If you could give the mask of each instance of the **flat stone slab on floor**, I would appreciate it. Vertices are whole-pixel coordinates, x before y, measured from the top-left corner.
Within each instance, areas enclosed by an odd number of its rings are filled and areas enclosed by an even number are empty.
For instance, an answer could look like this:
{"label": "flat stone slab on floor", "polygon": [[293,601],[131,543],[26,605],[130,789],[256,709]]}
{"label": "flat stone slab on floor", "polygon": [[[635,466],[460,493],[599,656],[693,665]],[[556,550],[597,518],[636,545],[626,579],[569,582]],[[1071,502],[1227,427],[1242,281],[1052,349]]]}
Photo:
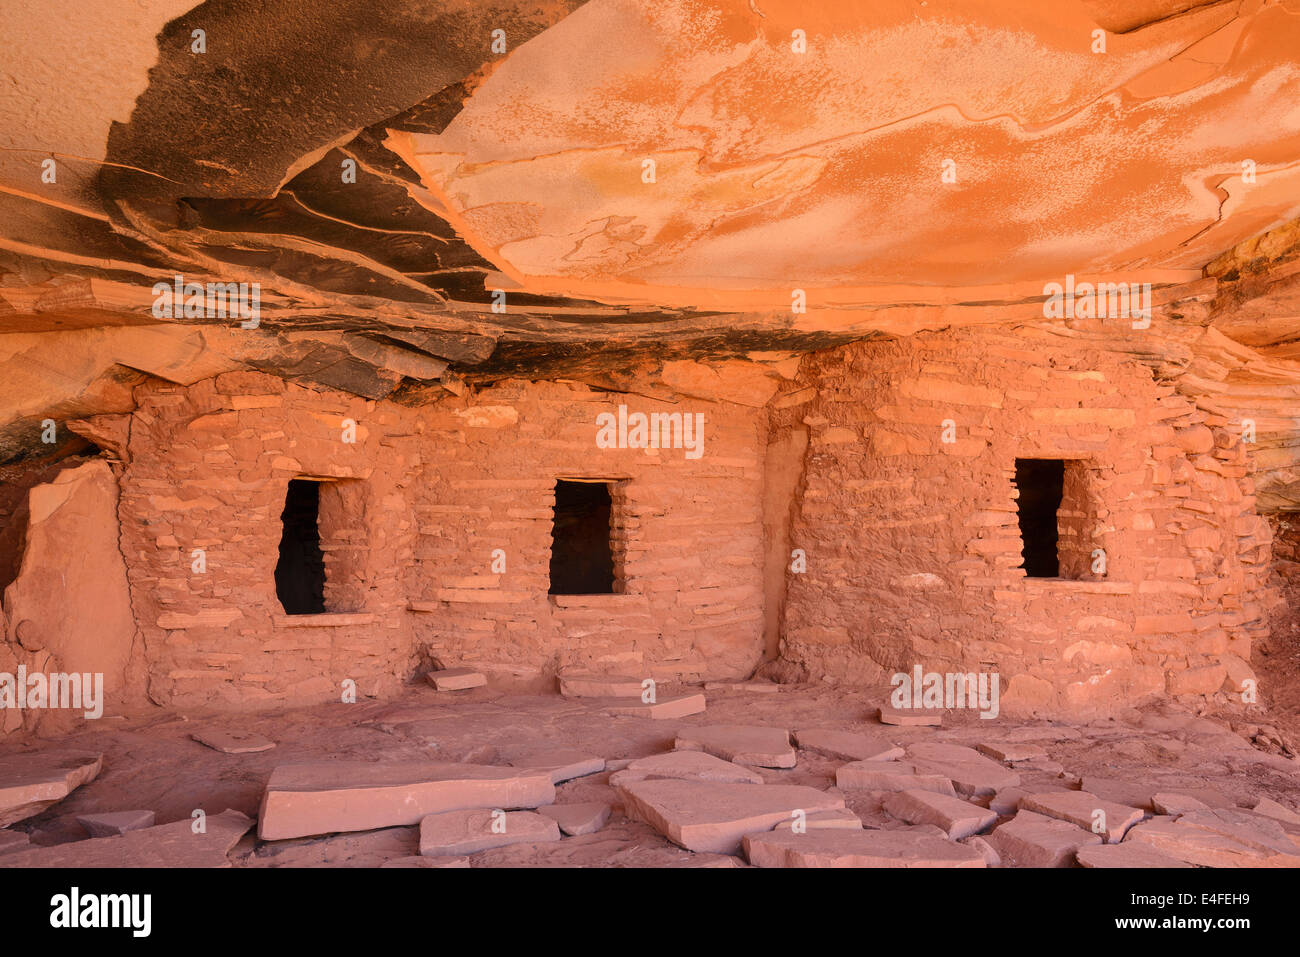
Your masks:
{"label": "flat stone slab on floor", "polygon": [[1011,729],[1005,732],[1004,737],[1006,741],[1022,742],[1033,741],[1058,741],[1077,740],[1082,737],[1082,733],[1079,729],[1069,726],[1028,726]]}
{"label": "flat stone slab on floor", "polygon": [[30,846],[28,834],[22,832],[0,829],[0,854],[27,848]]}
{"label": "flat stone slab on floor", "polygon": [[1035,784],[1031,787],[1021,786],[1010,787],[998,790],[989,800],[988,805],[989,809],[1001,816],[1013,816],[1019,810],[1021,799],[1029,793],[1041,793],[1058,790],[1062,791],[1071,790],[1062,784]]}
{"label": "flat stone slab on floor", "polygon": [[560,695],[571,698],[590,697],[640,698],[644,690],[644,678],[624,676],[610,676],[583,674],[561,675],[559,677]]}
{"label": "flat stone slab on floor", "polygon": [[1006,770],[997,762],[989,759],[974,748],[963,745],[933,740],[923,740],[910,743],[905,747],[906,759],[910,761],[918,759],[958,763],[963,762],[992,764],[1002,770]]}
{"label": "flat stone slab on floor", "polygon": [[420,855],[425,857],[460,856],[520,843],[539,843],[559,841],[561,837],[559,825],[551,818],[532,811],[506,811],[488,808],[477,808],[451,811],[426,816],[420,820]]}
{"label": "flat stone slab on floor", "polygon": [[903,757],[904,749],[881,737],[829,729],[809,729],[794,732],[794,739],[798,749],[809,750],[833,758],[849,761],[892,760]]}
{"label": "flat stone slab on floor", "polygon": [[654,778],[667,778],[722,782],[760,784],[765,783],[762,775],[750,768],[724,760],[706,752],[686,750],[669,752],[631,761],[626,769],[611,776],[610,785],[617,787],[623,783]]}
{"label": "flat stone slab on floor", "polygon": [[781,686],[773,682],[761,681],[741,681],[737,682],[717,681],[709,681],[704,684],[704,691],[729,691],[768,694],[779,693]]}
{"label": "flat stone slab on floor", "polygon": [[487,682],[487,675],[472,669],[456,668],[430,672],[426,674],[426,679],[437,691],[446,691],[467,690],[472,688],[485,686]]}
{"label": "flat stone slab on floor", "polygon": [[1262,848],[1278,843],[1282,834],[1300,847],[1300,825],[1261,814],[1256,811],[1239,808],[1212,808],[1190,812],[1183,815],[1194,823],[1237,836],[1232,829],[1243,829],[1240,839],[1257,841]]}
{"label": "flat stone slab on floor", "polygon": [[1130,828],[1141,821],[1146,813],[1140,809],[1104,800],[1096,795],[1083,791],[1064,790],[1033,793],[1026,794],[1020,801],[1020,808],[1068,822],[1086,830],[1104,835],[1106,843],[1119,843]]}
{"label": "flat stone slab on floor", "polygon": [[216,729],[206,729],[191,733],[192,739],[208,747],[223,753],[232,754],[257,753],[272,749],[276,746],[275,742],[257,733],[244,731]]}
{"label": "flat stone slab on floor", "polygon": [[638,700],[633,702],[614,699],[608,700],[602,705],[602,709],[614,715],[640,717],[660,720],[680,718],[704,712],[706,708],[706,700],[704,694],[691,694],[658,699],[652,703],[644,703]]}
{"label": "flat stone slab on floor", "polygon": [[671,868],[694,869],[692,868],[723,869],[728,869],[744,867],[744,863],[734,856],[715,854],[694,854],[687,860],[666,865]]}
{"label": "flat stone slab on floor", "polygon": [[919,789],[891,793],[884,800],[883,807],[891,816],[910,824],[930,824],[942,829],[949,839],[956,840],[977,834],[996,822],[998,814],[955,797]]}
{"label": "flat stone slab on floor", "polygon": [[205,868],[229,866],[228,853],[253,825],[253,820],[238,811],[226,810],[219,814],[207,814],[204,833],[194,833],[191,819],[128,832],[119,836],[94,838],[0,855],[0,867],[34,868],[111,868],[126,867]]}
{"label": "flat stone slab on floor", "polygon": [[798,758],[790,742],[789,731],[779,728],[739,725],[715,725],[679,730],[675,742],[675,749],[703,751],[724,760],[746,765],[780,769],[794,768]]}
{"label": "flat stone slab on floor", "polygon": [[76,817],[77,822],[83,826],[91,837],[105,837],[124,834],[129,831],[145,829],[155,825],[156,813],[151,810],[138,810],[82,815]]}
{"label": "flat stone slab on floor", "polygon": [[628,816],[647,823],[673,842],[691,851],[727,854],[737,853],[744,835],[769,830],[782,821],[793,819],[794,812],[801,810],[806,814],[824,810],[844,809],[844,800],[811,787],[791,785],[763,785],[666,779],[629,782],[619,788]]}
{"label": "flat stone slab on floor", "polygon": [[976,750],[994,760],[1009,763],[1014,763],[1026,761],[1037,761],[1049,758],[1047,751],[1039,745],[1028,743],[1005,741],[980,743],[976,745]]}
{"label": "flat stone slab on floor", "polygon": [[961,843],[979,852],[984,859],[987,867],[993,868],[1001,866],[1001,857],[995,848],[984,838],[976,835],[962,839]]}
{"label": "flat stone slab on floor", "polygon": [[1148,845],[1164,855],[1198,866],[1227,868],[1242,867],[1300,867],[1300,846],[1290,839],[1279,823],[1249,812],[1220,809],[1193,811],[1176,818],[1159,817],[1135,826],[1124,842]]}
{"label": "flat stone slab on floor", "polygon": [[805,835],[784,831],[747,835],[743,841],[746,857],[752,865],[760,867],[923,868],[953,867],[982,868],[986,866],[984,858],[976,849],[938,837],[912,831],[860,830],[810,830]]}
{"label": "flat stone slab on floor", "polygon": [[841,766],[836,772],[836,785],[842,789],[856,789],[876,791],[900,791],[918,789],[952,796],[956,794],[952,781],[944,775],[920,772],[913,764],[900,761],[858,761]]}
{"label": "flat stone slab on floor", "polygon": [[1262,798],[1255,805],[1253,809],[1256,814],[1260,814],[1288,824],[1300,825],[1300,814],[1269,798]]}
{"label": "flat stone slab on floor", "polygon": [[426,762],[334,762],[282,765],[273,771],[263,798],[259,820],[259,836],[264,840],[277,840],[337,832],[370,830],[384,827],[414,825],[428,815],[447,811],[488,807],[508,809],[533,808],[554,802],[555,790],[549,772],[481,765]]}
{"label": "flat stone slab on floor", "polygon": [[1028,867],[1068,867],[1074,864],[1076,851],[1081,847],[1102,843],[1102,837],[1068,822],[1021,809],[1013,819],[997,827],[989,837],[989,841],[1004,859],[1010,858],[1012,863]]}
{"label": "flat stone slab on floor", "polygon": [[[1233,796],[1215,788],[1187,787],[1175,787],[1159,788],[1160,792],[1180,795],[1193,798],[1202,802],[1210,809],[1221,810],[1237,810],[1240,806]],[[1156,792],[1153,788],[1153,797]]]}
{"label": "flat stone slab on floor", "polygon": [[806,830],[823,829],[840,829],[855,830],[863,828],[863,821],[855,814],[846,808],[808,813],[797,819],[784,820],[777,824],[774,830],[794,831],[797,822]]}
{"label": "flat stone slab on floor", "polygon": [[98,775],[103,767],[103,754],[91,752],[66,750],[52,750],[0,757],[0,827],[37,815]]}
{"label": "flat stone slab on floor", "polygon": [[1152,806],[1156,814],[1176,817],[1189,812],[1199,810],[1208,810],[1209,806],[1196,798],[1186,795],[1170,792],[1157,792],[1152,797]]}
{"label": "flat stone slab on floor", "polygon": [[1128,841],[1118,844],[1101,844],[1078,848],[1076,855],[1078,863],[1087,868],[1190,868],[1194,866],[1161,853],[1149,845]]}
{"label": "flat stone slab on floor", "polygon": [[610,805],[603,802],[586,802],[571,804],[556,804],[539,808],[538,813],[555,821],[563,833],[570,836],[580,836],[597,832],[607,823],[611,813]]}
{"label": "flat stone slab on floor", "polygon": [[1055,776],[1059,776],[1065,773],[1065,766],[1059,762],[1048,759],[1033,759],[1021,762],[1012,762],[1011,765],[1015,770],[1034,771],[1041,772]]}
{"label": "flat stone slab on floor", "polygon": [[1222,808],[1231,809],[1236,807],[1236,801],[1229,795],[1212,788],[1184,787],[1156,784],[1145,781],[1136,781],[1090,775],[1084,775],[1081,783],[1082,789],[1117,803],[1154,811],[1153,798],[1157,792],[1183,795],[1193,797],[1212,808]]}
{"label": "flat stone slab on floor", "polygon": [[435,857],[410,856],[388,860],[378,866],[382,869],[391,868],[469,868],[471,865],[468,857]]}
{"label": "flat stone slab on floor", "polygon": [[575,750],[559,749],[527,753],[510,762],[515,768],[549,772],[553,785],[606,770],[604,758]]}
{"label": "flat stone slab on floor", "polygon": [[1144,782],[1102,777],[1086,774],[1081,780],[1081,786],[1083,790],[1113,802],[1150,811],[1153,811],[1152,798],[1156,792],[1164,789]]}
{"label": "flat stone slab on floor", "polygon": [[898,709],[887,705],[879,708],[878,717],[882,724],[901,726],[942,726],[942,711],[929,709]]}
{"label": "flat stone slab on floor", "polygon": [[950,779],[959,794],[975,797],[991,797],[1000,789],[1017,786],[1021,780],[1020,774],[972,749],[961,746],[934,742],[917,742],[907,747],[907,760],[913,764],[920,773],[940,774]]}

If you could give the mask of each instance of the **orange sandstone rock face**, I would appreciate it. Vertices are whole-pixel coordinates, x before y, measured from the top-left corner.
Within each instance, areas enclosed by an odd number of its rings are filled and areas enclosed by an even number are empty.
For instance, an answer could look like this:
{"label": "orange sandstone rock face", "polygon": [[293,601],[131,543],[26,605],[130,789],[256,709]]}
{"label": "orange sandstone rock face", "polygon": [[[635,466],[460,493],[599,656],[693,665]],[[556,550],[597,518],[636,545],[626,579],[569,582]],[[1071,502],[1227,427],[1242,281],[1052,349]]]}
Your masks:
{"label": "orange sandstone rock face", "polygon": [[[118,701],[128,694],[128,672],[137,630],[127,585],[126,568],[118,540],[118,483],[107,462],[99,458],[58,473],[50,482],[31,489],[22,563],[15,579],[4,592],[4,606],[17,657],[30,671],[102,674],[104,695]],[[0,727],[8,728],[16,712],[6,711],[0,718]],[[60,719],[79,718],[86,709]],[[14,671],[0,664],[0,671]]]}
{"label": "orange sandstone rock face", "polygon": [[[160,0],[118,17],[96,8],[77,20],[0,13],[0,35],[20,36],[9,96],[0,96],[0,324],[0,670],[103,672],[110,699],[147,692],[156,704],[242,708],[386,695],[431,667],[438,690],[514,685],[587,697],[612,718],[679,719],[706,707],[688,688],[641,700],[647,682],[743,681],[762,663],[773,677],[867,684],[916,669],[999,678],[987,715],[1103,714],[1157,696],[1245,704],[1257,690],[1250,652],[1300,597],[1295,528],[1258,512],[1299,503],[1300,258],[1300,21],[1293,1],[1242,5],[1107,1],[805,4],[794,0],[553,0],[511,9],[509,48],[483,50],[498,8],[457,1],[435,23],[420,4],[394,1],[356,25],[308,17],[271,69],[247,48],[216,47],[199,62],[174,43],[198,13]],[[608,486],[611,593],[551,593],[558,482]],[[291,481],[317,485],[324,608],[288,615],[275,588],[282,515]],[[263,283],[264,325],[153,311],[151,286],[183,269],[194,279]],[[979,759],[938,763],[913,755],[906,766],[840,768],[844,780],[987,794],[1015,776]],[[1155,284],[1148,325],[1043,309],[1048,282],[1150,281]],[[1028,568],[1020,461],[1059,464],[1058,575]],[[257,3],[201,11],[230,36],[272,26]],[[628,433],[673,417],[697,425],[689,448]],[[838,735],[806,746],[859,762],[889,751]],[[886,724],[940,724],[939,708],[880,708]],[[109,22],[120,39],[103,58],[85,54]],[[758,761],[787,767],[795,753],[782,741]],[[36,185],[35,161],[50,156],[61,173]],[[614,444],[598,438],[601,417],[620,423]],[[66,71],[46,69],[49,49],[65,51]],[[7,710],[0,731],[36,720]],[[364,63],[365,84],[338,83]],[[48,416],[60,440],[39,439]]]}
{"label": "orange sandstone rock face", "polygon": [[[507,270],[542,289],[628,291],[643,283],[726,302],[722,290],[789,290],[794,287],[898,284],[988,285],[1137,267],[1199,268],[1219,251],[1297,213],[1300,77],[1289,54],[1300,41],[1300,27],[1283,4],[1244,12],[1209,6],[1134,27],[1106,6],[1073,2],[1052,6],[971,2],[933,6],[772,2],[670,0],[649,5],[631,0],[593,0],[499,65],[441,134],[391,131],[388,144],[409,160],[456,214],[459,226]],[[1252,183],[1242,176],[1247,157],[1255,163]],[[1250,123],[1223,123],[1224,115],[1253,117]]]}

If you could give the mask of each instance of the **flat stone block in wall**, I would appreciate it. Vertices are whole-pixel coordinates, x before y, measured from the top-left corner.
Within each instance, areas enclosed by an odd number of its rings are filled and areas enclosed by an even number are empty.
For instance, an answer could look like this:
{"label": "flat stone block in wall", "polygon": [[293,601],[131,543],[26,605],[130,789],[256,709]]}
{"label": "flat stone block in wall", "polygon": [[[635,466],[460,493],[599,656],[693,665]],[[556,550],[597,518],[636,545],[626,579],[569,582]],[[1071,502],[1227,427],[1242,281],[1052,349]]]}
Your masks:
{"label": "flat stone block in wall", "polygon": [[1208,695],[1220,690],[1227,677],[1227,669],[1221,664],[1214,664],[1178,671],[1171,671],[1168,675],[1168,692],[1172,695]]}
{"label": "flat stone block in wall", "polygon": [[226,608],[207,608],[189,614],[181,613],[167,613],[159,616],[156,621],[157,627],[166,630],[182,630],[202,628],[225,628],[242,617],[244,613],[238,608],[228,607]]}
{"label": "flat stone block in wall", "polygon": [[373,614],[357,613],[326,613],[322,614],[288,615],[273,616],[273,622],[276,628],[344,628],[374,624],[376,619]]}

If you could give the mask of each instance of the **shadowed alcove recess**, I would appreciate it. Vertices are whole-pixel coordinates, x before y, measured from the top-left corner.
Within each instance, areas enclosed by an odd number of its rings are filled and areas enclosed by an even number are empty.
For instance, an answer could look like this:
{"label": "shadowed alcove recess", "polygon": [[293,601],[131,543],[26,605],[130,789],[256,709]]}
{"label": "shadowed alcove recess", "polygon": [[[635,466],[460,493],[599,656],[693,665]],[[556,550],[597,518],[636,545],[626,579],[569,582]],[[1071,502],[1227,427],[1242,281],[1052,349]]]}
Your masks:
{"label": "shadowed alcove recess", "polygon": [[1016,459],[1015,485],[1018,490],[1018,522],[1023,545],[1023,565],[1027,577],[1081,580],[1105,576],[1105,565],[1096,565],[1094,530],[1098,520],[1093,475],[1085,461],[1073,459]]}
{"label": "shadowed alcove recess", "polygon": [[285,506],[281,516],[282,532],[279,549],[279,559],[275,571],[276,593],[287,615],[324,614],[325,564],[320,542],[319,518],[320,498],[320,484],[313,481],[296,479],[289,482],[285,498]]}
{"label": "shadowed alcove recess", "polygon": [[299,478],[290,481],[286,492],[278,563],[275,572],[277,596],[287,615],[360,612],[365,604],[366,582],[365,567],[369,549],[365,523],[367,500],[365,483],[353,480],[320,480]]}
{"label": "shadowed alcove recess", "polygon": [[1058,555],[1058,511],[1061,507],[1064,484],[1065,463],[1058,459],[1017,459],[1015,465],[1015,482],[1018,492],[1019,525],[1023,544],[1023,565],[1027,577],[1040,578],[1056,578],[1061,573]]}
{"label": "shadowed alcove recess", "polygon": [[615,565],[611,539],[612,498],[610,484],[603,482],[557,480],[556,485],[550,568],[550,595],[614,594],[616,581]]}

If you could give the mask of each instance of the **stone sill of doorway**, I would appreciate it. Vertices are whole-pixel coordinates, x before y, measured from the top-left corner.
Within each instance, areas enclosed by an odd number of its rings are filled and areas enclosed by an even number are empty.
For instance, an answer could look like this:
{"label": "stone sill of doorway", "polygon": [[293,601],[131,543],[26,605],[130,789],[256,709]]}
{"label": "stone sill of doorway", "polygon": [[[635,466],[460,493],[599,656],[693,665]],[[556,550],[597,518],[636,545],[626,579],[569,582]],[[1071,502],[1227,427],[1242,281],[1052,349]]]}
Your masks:
{"label": "stone sill of doorway", "polygon": [[272,616],[274,626],[280,628],[343,627],[373,624],[376,616],[370,613],[324,613],[322,614],[312,614],[292,615],[280,614]]}
{"label": "stone sill of doorway", "polygon": [[1080,594],[1133,595],[1135,588],[1132,582],[1107,580],[1082,580],[1059,578],[1047,578],[1027,577],[1022,580],[1026,590],[1040,592],[1066,592]]}
{"label": "stone sill of doorway", "polygon": [[[439,592],[437,599],[413,599],[407,601],[407,610],[417,613],[432,613],[442,611],[448,604],[459,603],[488,604],[509,604],[525,602],[534,598],[529,593],[487,589],[444,589]],[[648,607],[646,596],[637,594],[615,594],[571,595],[546,595],[557,610],[602,608],[609,609],[620,609]]]}
{"label": "stone sill of doorway", "polygon": [[647,596],[640,594],[612,593],[601,593],[599,594],[548,594],[548,600],[559,609],[619,608],[624,609],[631,607],[648,607]]}

